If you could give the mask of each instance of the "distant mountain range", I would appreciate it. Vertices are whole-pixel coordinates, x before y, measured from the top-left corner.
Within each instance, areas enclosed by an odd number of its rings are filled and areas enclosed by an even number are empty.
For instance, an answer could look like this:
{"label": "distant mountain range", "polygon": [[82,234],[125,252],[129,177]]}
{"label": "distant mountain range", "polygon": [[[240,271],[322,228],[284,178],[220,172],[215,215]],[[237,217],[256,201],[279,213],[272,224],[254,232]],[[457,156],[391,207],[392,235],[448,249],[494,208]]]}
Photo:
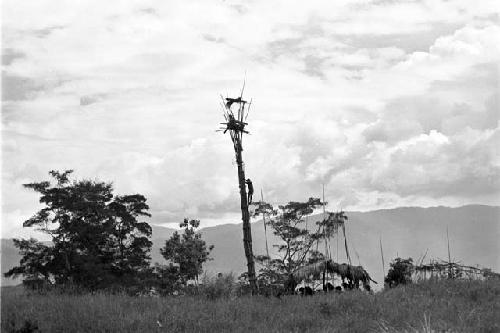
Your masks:
{"label": "distant mountain range", "polygon": [[[397,257],[420,259],[426,252],[425,263],[430,259],[447,259],[447,227],[449,235],[451,258],[464,264],[491,268],[495,271],[500,271],[500,206],[468,205],[456,208],[440,207],[425,208],[413,207],[406,207],[365,212],[347,212],[346,234],[350,255],[353,263],[363,265],[380,284],[383,279],[383,275],[380,246],[380,239],[382,243],[386,272],[391,260]],[[231,271],[238,274],[247,270],[242,241],[242,224],[226,224],[200,229],[207,243],[215,246],[212,255],[213,259],[205,265],[205,270],[212,274]],[[11,239],[1,239],[1,257],[2,285],[19,284],[19,280],[5,279],[2,274],[19,263],[20,257]],[[174,229],[153,225],[153,248],[151,253],[153,262],[165,263],[158,250],[173,233]],[[263,221],[252,222],[253,254],[265,254],[265,241]],[[337,239],[330,240],[330,249],[334,259],[346,263],[343,234],[339,234]],[[279,242],[268,227],[268,243],[271,251],[273,245]],[[312,225],[321,218],[322,214],[308,217],[308,224]]]}

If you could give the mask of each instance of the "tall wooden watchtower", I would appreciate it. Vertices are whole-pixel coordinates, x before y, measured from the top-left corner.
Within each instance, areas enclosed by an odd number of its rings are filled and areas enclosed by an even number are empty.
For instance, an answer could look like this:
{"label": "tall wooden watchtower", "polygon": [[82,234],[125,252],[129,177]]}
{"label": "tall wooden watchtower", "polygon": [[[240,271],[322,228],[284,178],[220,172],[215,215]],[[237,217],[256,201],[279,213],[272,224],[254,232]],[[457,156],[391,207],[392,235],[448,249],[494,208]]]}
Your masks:
{"label": "tall wooden watchtower", "polygon": [[238,170],[238,176],[243,227],[243,237],[244,249],[247,262],[248,279],[253,293],[257,291],[254,257],[252,246],[252,239],[249,210],[248,209],[248,202],[246,186],[245,170],[242,155],[243,147],[242,143],[244,134],[250,133],[244,129],[247,125],[246,120],[251,104],[243,99],[243,95],[244,85],[240,96],[236,98],[222,97],[223,111],[225,122],[221,123],[222,127],[220,129],[224,134],[229,132],[233,145],[236,157],[236,161]]}

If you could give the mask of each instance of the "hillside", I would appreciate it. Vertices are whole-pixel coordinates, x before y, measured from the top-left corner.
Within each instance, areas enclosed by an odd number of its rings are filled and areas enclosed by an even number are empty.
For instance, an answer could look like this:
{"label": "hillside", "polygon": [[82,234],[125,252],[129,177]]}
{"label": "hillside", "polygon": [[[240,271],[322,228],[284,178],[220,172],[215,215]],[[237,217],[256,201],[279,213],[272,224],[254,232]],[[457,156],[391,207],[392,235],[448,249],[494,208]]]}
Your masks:
{"label": "hillside", "polygon": [[[449,231],[451,258],[468,265],[478,265],[500,271],[500,246],[498,242],[500,238],[500,207],[477,205],[469,205],[456,208],[440,207],[424,208],[410,207],[364,212],[348,212],[347,238],[353,263],[363,265],[378,282],[383,281],[383,276],[379,240],[382,237],[386,271],[391,260],[398,256],[405,257],[420,258],[427,251],[426,258],[447,258],[446,227]],[[242,243],[242,231],[241,224],[236,225],[226,225],[202,229],[207,243],[216,245],[213,254],[214,260],[208,263],[207,270],[245,272],[245,261]],[[252,224],[254,254],[265,254],[265,241],[262,220]],[[339,238],[339,262],[347,261],[343,244],[343,237]],[[331,243],[331,249],[336,260],[337,243],[334,239]],[[273,235],[268,235],[269,246],[277,242]],[[309,218],[309,224],[321,218],[321,214]]]}
{"label": "hillside", "polygon": [[[424,208],[410,207],[362,212],[348,212],[347,238],[353,263],[363,265],[380,284],[383,278],[379,241],[381,236],[387,270],[389,261],[397,256],[419,258],[428,250],[426,258],[447,258],[446,229],[448,225],[452,260],[456,260],[468,265],[478,265],[500,271],[500,246],[498,242],[500,238],[500,207],[477,205],[469,205],[456,208],[440,207]],[[232,271],[238,273],[245,271],[246,265],[242,243],[242,224],[228,224],[201,229],[206,243],[216,245],[211,256],[215,259],[207,263],[206,270],[212,273]],[[164,262],[158,250],[172,233],[174,229],[153,225],[153,244],[152,258],[153,262]],[[3,239],[1,246],[2,266],[2,274],[19,262],[20,257],[10,241]],[[265,254],[265,240],[262,220],[252,223],[253,246],[255,254]],[[342,238],[340,238],[338,260],[342,262],[346,261]],[[278,241],[268,229],[268,241],[270,247]],[[330,244],[336,260],[337,243],[334,239]],[[19,282],[2,278],[2,285],[11,285]],[[321,214],[309,218],[310,224],[321,218]]]}

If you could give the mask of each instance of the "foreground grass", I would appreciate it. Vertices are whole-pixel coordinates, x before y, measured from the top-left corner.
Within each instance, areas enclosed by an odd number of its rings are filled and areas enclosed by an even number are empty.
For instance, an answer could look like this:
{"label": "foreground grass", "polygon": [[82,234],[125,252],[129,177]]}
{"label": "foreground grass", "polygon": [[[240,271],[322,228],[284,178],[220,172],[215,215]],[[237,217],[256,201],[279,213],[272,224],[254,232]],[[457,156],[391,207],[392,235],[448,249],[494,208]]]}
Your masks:
{"label": "foreground grass", "polygon": [[198,297],[153,298],[98,294],[92,295],[40,295],[28,294],[18,288],[2,288],[1,332],[17,331],[28,323],[36,324],[41,332],[242,332],[250,331],[263,332],[465,332],[500,332],[500,281],[444,281],[430,282],[387,290],[373,295],[360,292],[350,292],[339,294],[318,295],[311,297],[289,296],[281,299],[261,297],[244,297],[233,299],[226,298],[213,301]]}

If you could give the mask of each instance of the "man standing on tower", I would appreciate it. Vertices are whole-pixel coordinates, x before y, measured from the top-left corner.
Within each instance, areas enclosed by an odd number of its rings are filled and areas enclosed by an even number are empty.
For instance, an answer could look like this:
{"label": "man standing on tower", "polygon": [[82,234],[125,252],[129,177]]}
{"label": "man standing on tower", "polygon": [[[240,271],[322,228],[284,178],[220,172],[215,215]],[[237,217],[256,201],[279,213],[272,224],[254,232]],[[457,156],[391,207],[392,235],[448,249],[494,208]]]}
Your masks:
{"label": "man standing on tower", "polygon": [[252,202],[252,196],[254,192],[254,190],[253,186],[252,181],[248,178],[245,183],[247,184],[248,188],[248,204],[250,205]]}

